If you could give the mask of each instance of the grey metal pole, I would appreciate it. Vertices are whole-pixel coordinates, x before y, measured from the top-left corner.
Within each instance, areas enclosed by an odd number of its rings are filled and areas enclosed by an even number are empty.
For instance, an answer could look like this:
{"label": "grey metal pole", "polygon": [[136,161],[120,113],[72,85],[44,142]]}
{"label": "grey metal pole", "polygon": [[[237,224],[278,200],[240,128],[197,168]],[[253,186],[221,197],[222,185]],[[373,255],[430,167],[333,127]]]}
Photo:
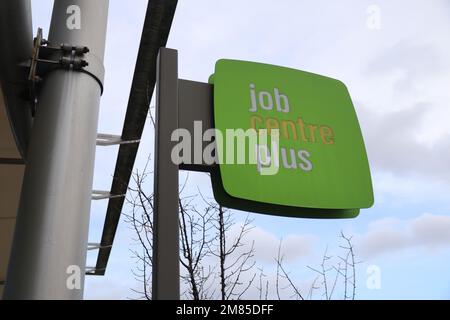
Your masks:
{"label": "grey metal pole", "polygon": [[178,128],[178,59],[177,50],[161,48],[158,59],[156,99],[156,122],[154,182],[154,223],[153,248],[152,299],[157,300],[178,300],[180,296],[179,245],[179,167],[172,162],[171,152],[175,143],[171,141],[172,132]]}
{"label": "grey metal pole", "polygon": [[91,74],[76,71],[58,70],[51,72],[45,79],[40,97],[40,101],[33,127],[12,250],[4,295],[4,299],[83,299],[83,291],[91,198],[101,86],[104,71],[103,66],[109,0],[56,0],[54,4],[49,40],[52,45],[64,43],[89,47],[90,53],[85,56],[89,64],[88,70]]}

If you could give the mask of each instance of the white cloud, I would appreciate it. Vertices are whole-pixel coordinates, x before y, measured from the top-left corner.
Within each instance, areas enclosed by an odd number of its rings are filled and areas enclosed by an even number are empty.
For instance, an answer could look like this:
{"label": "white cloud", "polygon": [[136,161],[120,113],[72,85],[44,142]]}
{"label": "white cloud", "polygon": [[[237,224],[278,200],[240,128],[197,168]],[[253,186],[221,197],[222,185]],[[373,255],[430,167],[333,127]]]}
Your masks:
{"label": "white cloud", "polygon": [[440,249],[446,249],[450,248],[450,216],[426,213],[418,217],[404,221],[392,218],[382,219],[374,222],[370,224],[368,232],[365,234],[356,236],[355,240],[358,250],[364,258],[368,259],[380,256],[386,254],[391,254],[410,249],[421,249],[425,252],[434,252]]}
{"label": "white cloud", "polygon": [[442,247],[450,247],[450,216],[428,214],[424,214],[424,215],[412,220],[409,226],[411,232],[415,237],[416,245],[423,246],[432,249],[436,249]]}
{"label": "white cloud", "polygon": [[[255,256],[255,260],[259,263],[271,263],[275,264],[275,258],[277,257],[279,248],[280,240],[282,241],[281,252],[286,263],[291,263],[301,258],[309,256],[313,251],[313,245],[316,239],[311,235],[301,235],[293,234],[287,235],[281,239],[276,237],[274,234],[260,227],[254,227],[246,236],[244,240],[247,245],[247,249],[254,242]],[[230,229],[228,243],[235,239],[239,232],[242,225],[238,223]]]}
{"label": "white cloud", "polygon": [[375,171],[372,177],[375,188],[376,207],[380,207],[384,205],[391,205],[397,207],[403,207],[416,206],[417,204],[446,203],[448,199],[448,183],[444,181],[433,181],[427,177],[401,176],[389,172]]}
{"label": "white cloud", "polygon": [[363,109],[360,114],[365,130],[365,138],[370,161],[376,168],[404,176],[414,177],[421,176],[433,177],[435,179],[441,179],[450,180],[450,172],[448,169],[448,163],[450,163],[450,134],[438,135],[437,138],[430,138],[422,142],[419,135],[433,125],[425,121],[426,114],[434,109],[434,106],[427,103],[418,103],[411,107],[406,109],[385,114],[379,114]]}

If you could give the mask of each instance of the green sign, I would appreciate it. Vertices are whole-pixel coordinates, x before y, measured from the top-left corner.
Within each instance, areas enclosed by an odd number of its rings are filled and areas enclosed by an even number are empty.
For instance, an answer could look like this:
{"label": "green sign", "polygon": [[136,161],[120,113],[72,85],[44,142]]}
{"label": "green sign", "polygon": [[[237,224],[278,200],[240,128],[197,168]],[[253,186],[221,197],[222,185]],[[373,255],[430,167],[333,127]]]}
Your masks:
{"label": "green sign", "polygon": [[[218,60],[214,76],[214,116],[215,128],[225,136],[223,143],[218,143],[217,151],[221,161],[218,172],[213,173],[214,193],[219,203],[234,208],[275,214],[324,218],[351,217],[356,216],[361,208],[371,207],[373,203],[373,193],[369,167],[363,140],[357,117],[347,87],[338,80],[302,71],[265,64],[232,60]],[[245,146],[238,142],[238,135],[224,134],[232,131],[240,133],[247,132]],[[268,141],[261,140],[263,132],[268,134]],[[257,141],[251,138],[252,131],[257,133]],[[239,159],[243,152],[244,158]]]}

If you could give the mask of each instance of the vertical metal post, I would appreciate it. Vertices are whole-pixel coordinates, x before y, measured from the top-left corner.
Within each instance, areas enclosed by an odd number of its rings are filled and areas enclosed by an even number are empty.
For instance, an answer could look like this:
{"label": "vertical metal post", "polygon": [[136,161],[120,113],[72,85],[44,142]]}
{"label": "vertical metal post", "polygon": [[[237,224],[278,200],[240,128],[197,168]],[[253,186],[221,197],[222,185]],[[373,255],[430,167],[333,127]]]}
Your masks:
{"label": "vertical metal post", "polygon": [[179,242],[179,167],[172,162],[171,152],[175,143],[171,141],[171,136],[174,130],[178,129],[178,59],[177,50],[161,48],[158,59],[156,101],[156,126],[154,180],[154,223],[153,246],[153,267],[152,296],[154,300],[176,300],[180,299]]}
{"label": "vertical metal post", "polygon": [[4,295],[4,299],[82,299],[88,236],[90,204],[93,176],[99,107],[103,77],[103,61],[105,46],[109,0],[56,0],[54,5],[49,38],[50,44],[57,46],[64,43],[89,47],[90,52],[85,59],[89,62],[88,73],[64,70],[56,70],[46,76],[40,97],[40,101],[32,130],[27,162],[6,284]]}

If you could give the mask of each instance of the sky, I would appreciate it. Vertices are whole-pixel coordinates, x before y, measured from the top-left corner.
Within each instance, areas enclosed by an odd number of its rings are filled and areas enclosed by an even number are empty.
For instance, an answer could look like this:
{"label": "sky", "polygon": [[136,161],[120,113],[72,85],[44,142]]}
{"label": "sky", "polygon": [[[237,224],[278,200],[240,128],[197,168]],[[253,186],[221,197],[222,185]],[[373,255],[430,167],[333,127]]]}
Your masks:
{"label": "sky", "polygon": [[[357,260],[357,299],[450,299],[450,235],[450,182],[450,128],[447,124],[450,117],[450,58],[450,5],[448,1],[393,0],[376,1],[354,0],[331,1],[207,0],[180,0],[167,46],[179,50],[179,78],[205,82],[214,71],[215,62],[222,58],[262,62],[294,68],[328,76],[343,81],[350,91],[364,136],[373,178],[375,206],[361,211],[360,217],[349,220],[325,220],[297,219],[250,214],[254,228],[247,241],[255,241],[255,260],[273,282],[278,242],[283,239],[282,249],[292,278],[305,291],[317,275],[306,266],[319,266],[325,250],[336,259],[343,243],[339,238],[341,230],[352,237]],[[106,71],[105,91],[101,103],[99,133],[121,134],[147,2],[143,0],[123,1],[111,0],[105,63]],[[106,274],[102,277],[87,277],[85,295],[86,299],[130,299],[135,297],[131,289],[139,287],[132,275],[133,261],[130,251],[133,247],[133,231],[121,220]],[[118,147],[97,148],[94,189],[110,190]],[[100,242],[107,202],[93,202],[91,210],[90,242]],[[48,32],[52,4],[50,0],[34,0],[33,5],[33,27],[44,27],[44,34]],[[135,169],[141,169],[154,148],[152,126],[147,124],[142,141]],[[212,196],[210,181],[203,174],[190,174],[187,193],[200,189],[207,196]],[[242,222],[249,213],[235,212],[235,219]],[[95,264],[95,252],[88,252],[88,264]],[[335,299],[342,298],[342,293],[337,291]],[[256,297],[256,292],[250,292],[248,297]],[[318,292],[314,298],[324,298]]]}

